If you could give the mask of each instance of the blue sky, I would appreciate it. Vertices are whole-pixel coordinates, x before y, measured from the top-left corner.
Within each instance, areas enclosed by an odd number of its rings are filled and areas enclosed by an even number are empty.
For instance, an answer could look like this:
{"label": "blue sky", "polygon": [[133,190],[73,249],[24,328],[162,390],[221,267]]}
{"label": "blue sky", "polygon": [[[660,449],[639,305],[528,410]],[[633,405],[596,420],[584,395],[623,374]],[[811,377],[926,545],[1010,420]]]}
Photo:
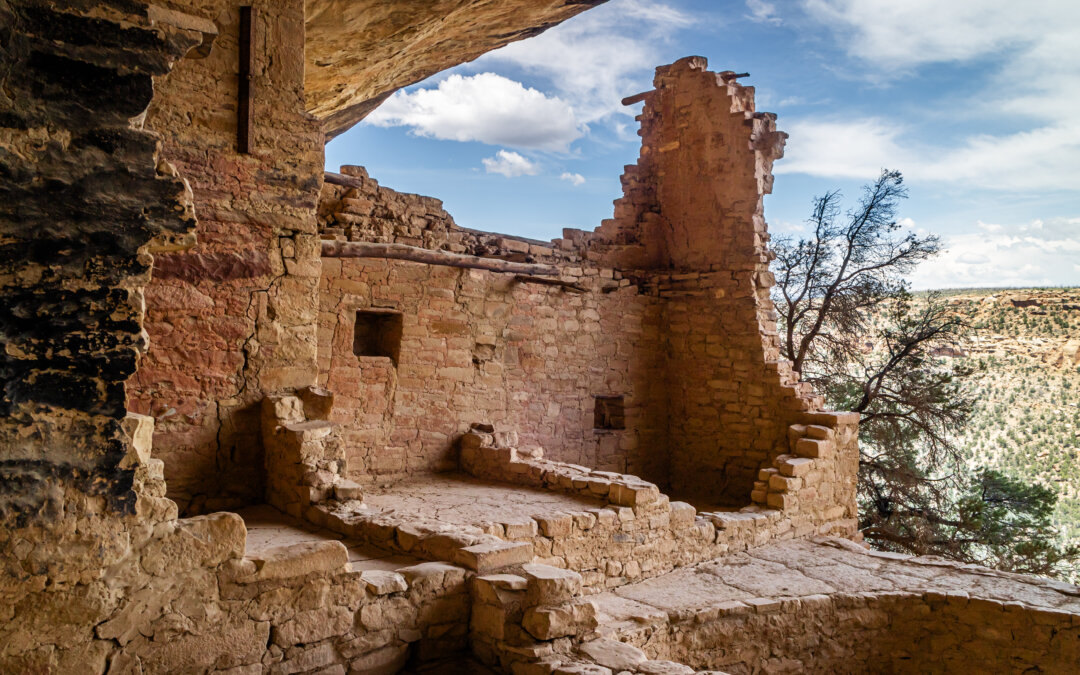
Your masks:
{"label": "blue sky", "polygon": [[1011,0],[730,0],[611,0],[532,39],[515,43],[399,92],[366,120],[327,145],[327,168],[361,163],[386,187],[438,197],[460,225],[545,239],[560,236],[562,227],[592,229],[611,214],[623,165],[636,162],[639,145],[634,118],[641,106],[621,107],[622,97],[650,89],[653,68],[691,54],[707,56],[711,69],[751,73],[742,83],[756,86],[758,110],[777,112],[779,127],[790,134],[785,158],[776,163],[774,193],[766,198],[766,216],[773,234],[799,234],[814,196],[839,187],[850,200],[884,167],[903,171],[911,194],[901,212],[902,222],[916,231],[940,234],[948,250],[915,273],[916,288],[987,286],[1080,285],[1080,1],[1049,0],[1021,7]]}

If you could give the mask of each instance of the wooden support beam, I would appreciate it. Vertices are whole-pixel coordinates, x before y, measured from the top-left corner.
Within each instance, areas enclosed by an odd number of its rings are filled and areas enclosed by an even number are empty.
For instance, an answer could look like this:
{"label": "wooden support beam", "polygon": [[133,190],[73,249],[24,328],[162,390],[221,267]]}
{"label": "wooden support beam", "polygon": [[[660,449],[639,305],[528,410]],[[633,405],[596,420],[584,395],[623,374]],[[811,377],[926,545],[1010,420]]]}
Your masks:
{"label": "wooden support beam", "polygon": [[560,287],[565,290],[577,293],[586,293],[588,289],[580,285],[565,281],[543,277],[537,277],[519,274],[514,277],[515,281],[526,283],[531,283],[550,286]]}
{"label": "wooden support beam", "polygon": [[363,185],[360,179],[334,172],[328,171],[324,171],[324,182],[336,185],[353,188],[361,188]]}
{"label": "wooden support beam", "polygon": [[324,239],[321,243],[321,257],[340,258],[377,258],[402,260],[427,264],[448,266],[459,268],[481,269],[498,272],[535,276],[558,276],[559,270],[554,266],[550,265],[514,262],[496,258],[489,258],[421,248],[401,244],[333,241]]}
{"label": "wooden support beam", "polygon": [[654,89],[648,91],[642,92],[622,99],[621,103],[625,106],[629,106],[645,100],[650,96],[656,93]]}
{"label": "wooden support beam", "polygon": [[239,45],[239,71],[237,117],[237,152],[243,154],[250,154],[254,146],[251,80],[254,69],[254,53],[256,10],[250,6],[240,6]]}

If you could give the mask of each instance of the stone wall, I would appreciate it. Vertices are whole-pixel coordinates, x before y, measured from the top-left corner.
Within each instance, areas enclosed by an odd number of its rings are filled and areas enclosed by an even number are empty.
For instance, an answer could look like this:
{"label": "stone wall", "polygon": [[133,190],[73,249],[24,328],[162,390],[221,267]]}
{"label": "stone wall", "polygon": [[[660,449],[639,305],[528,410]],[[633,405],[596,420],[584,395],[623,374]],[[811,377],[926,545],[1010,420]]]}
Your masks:
{"label": "stone wall", "polygon": [[776,131],[773,114],[754,112],[754,88],[739,85],[731,72],[710,73],[703,58],[691,57],[657,69],[653,91],[644,94],[641,158],[624,176],[624,197],[616,202],[614,219],[603,223],[597,235],[627,245],[617,256],[651,268],[665,311],[671,486],[677,493],[724,504],[742,505],[760,466],[785,450],[785,433],[799,411],[819,407],[822,401],[797,388],[793,373],[781,362],[769,289],[774,281],[767,268],[771,257],[763,212],[763,198],[772,188],[771,163],[782,155],[785,134]]}
{"label": "stone wall", "polygon": [[163,135],[163,154],[190,183],[198,222],[195,247],[156,256],[152,281],[146,292],[150,352],[128,386],[130,410],[156,417],[155,455],[164,460],[170,496],[178,502],[182,513],[199,513],[233,507],[262,499],[259,406],[265,393],[314,384],[316,299],[319,265],[314,213],[322,174],[323,138],[317,122],[305,113],[303,92],[304,4],[298,0],[280,0],[257,7],[254,50],[256,67],[252,80],[254,145],[250,155],[236,152],[236,125],[239,12],[236,5],[221,0],[203,3],[190,10],[215,22],[221,33],[207,58],[184,61],[158,88],[146,122]]}
{"label": "stone wall", "polygon": [[[362,259],[324,259],[319,336],[320,382],[341,396],[335,419],[346,425],[355,480],[375,480],[455,466],[453,439],[478,420],[520,434],[520,446],[540,445],[552,459],[640,475],[705,504],[746,506],[759,473],[789,451],[787,433],[802,413],[822,405],[781,360],[769,290],[772,283],[762,200],[771,187],[771,162],[781,155],[785,135],[776,131],[774,116],[753,111],[753,88],[739,86],[730,73],[712,74],[698,56],[658,69],[653,91],[644,95],[641,159],[623,175],[624,196],[615,202],[614,216],[593,233],[571,230],[549,243],[460,228],[437,200],[379,187],[360,167],[348,167],[324,187],[319,209],[322,236],[347,241],[390,243],[558,267],[561,280],[577,285],[579,293],[528,284],[496,272],[464,271],[409,262]],[[369,307],[400,311],[406,328],[399,364],[357,357],[352,352],[355,312]],[[626,430],[599,433],[592,429],[596,395],[623,395]]]}
{"label": "stone wall", "polygon": [[[319,383],[336,393],[333,420],[343,423],[352,479],[362,482],[457,467],[455,440],[477,420],[492,424],[501,432],[517,432],[522,446],[541,446],[553,458],[606,469],[631,472],[664,482],[662,368],[658,303],[614,270],[596,268],[561,251],[516,239],[458,229],[436,200],[386,189],[353,169],[355,188],[327,185],[324,189],[324,233],[346,239],[400,243],[472,254],[503,254],[506,258],[557,260],[566,267],[563,277],[589,290],[583,293],[516,280],[510,275],[386,260],[324,259],[319,320]],[[353,335],[357,312],[370,309],[401,312],[403,331],[398,359],[355,355]],[[623,395],[627,430],[594,430],[595,396]]]}

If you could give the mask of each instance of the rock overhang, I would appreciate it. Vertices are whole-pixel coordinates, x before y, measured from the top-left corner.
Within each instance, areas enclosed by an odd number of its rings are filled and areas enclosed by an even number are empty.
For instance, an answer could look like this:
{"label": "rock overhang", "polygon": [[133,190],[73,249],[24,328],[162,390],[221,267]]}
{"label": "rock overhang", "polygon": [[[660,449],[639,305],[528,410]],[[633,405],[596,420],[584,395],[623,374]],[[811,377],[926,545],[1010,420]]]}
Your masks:
{"label": "rock overhang", "polygon": [[403,0],[307,0],[305,7],[305,64],[304,87],[308,111],[321,121],[328,140],[353,126],[399,89],[515,41],[534,36],[606,0],[510,0],[491,2],[484,0],[436,0],[420,3]]}

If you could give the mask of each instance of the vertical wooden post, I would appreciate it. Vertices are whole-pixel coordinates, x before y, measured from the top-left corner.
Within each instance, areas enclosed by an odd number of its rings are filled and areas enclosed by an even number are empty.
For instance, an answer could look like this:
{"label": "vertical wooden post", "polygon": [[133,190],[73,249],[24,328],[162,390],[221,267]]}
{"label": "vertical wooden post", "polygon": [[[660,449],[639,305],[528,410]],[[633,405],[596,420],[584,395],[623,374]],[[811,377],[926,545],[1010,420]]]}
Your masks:
{"label": "vertical wooden post", "polygon": [[256,12],[252,6],[240,6],[239,44],[239,75],[237,121],[237,149],[239,153],[247,154],[251,152],[254,146],[251,80],[254,67],[254,45]]}

